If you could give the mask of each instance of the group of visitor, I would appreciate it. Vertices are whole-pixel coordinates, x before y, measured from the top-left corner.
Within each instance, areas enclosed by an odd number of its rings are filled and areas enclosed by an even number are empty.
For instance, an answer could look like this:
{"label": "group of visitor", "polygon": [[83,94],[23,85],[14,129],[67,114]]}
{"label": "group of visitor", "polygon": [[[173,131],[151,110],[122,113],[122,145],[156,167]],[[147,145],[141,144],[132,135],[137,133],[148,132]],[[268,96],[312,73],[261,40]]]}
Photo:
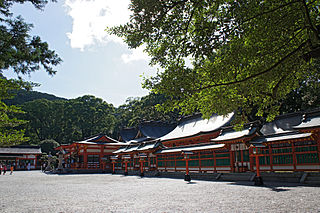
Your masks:
{"label": "group of visitor", "polygon": [[10,169],[10,175],[11,175],[13,174],[14,166],[13,164],[9,165],[9,166],[5,163],[0,163],[0,175],[5,175],[9,167]]}

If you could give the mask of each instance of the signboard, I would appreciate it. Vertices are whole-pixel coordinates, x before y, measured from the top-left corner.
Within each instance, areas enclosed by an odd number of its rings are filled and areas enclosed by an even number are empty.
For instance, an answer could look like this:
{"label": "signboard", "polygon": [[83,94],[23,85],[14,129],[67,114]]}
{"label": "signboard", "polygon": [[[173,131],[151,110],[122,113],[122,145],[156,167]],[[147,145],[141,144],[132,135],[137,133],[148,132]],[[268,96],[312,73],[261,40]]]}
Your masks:
{"label": "signboard", "polygon": [[231,151],[247,150],[248,150],[248,147],[244,144],[231,144]]}

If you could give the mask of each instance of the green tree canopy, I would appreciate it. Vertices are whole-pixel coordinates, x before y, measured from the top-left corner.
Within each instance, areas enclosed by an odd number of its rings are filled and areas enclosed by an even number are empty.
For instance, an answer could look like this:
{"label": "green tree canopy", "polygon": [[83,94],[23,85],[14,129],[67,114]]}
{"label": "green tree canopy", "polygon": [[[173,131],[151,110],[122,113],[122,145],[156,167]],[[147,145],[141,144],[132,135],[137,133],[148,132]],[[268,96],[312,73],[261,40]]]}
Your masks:
{"label": "green tree canopy", "polygon": [[13,18],[9,8],[15,3],[20,3],[31,2],[37,9],[42,9],[48,1],[46,0],[3,0],[0,4],[0,39],[1,37],[0,46],[0,72],[5,69],[11,69],[18,74],[28,74],[42,68],[50,74],[54,74],[56,71],[52,68],[58,64],[63,60],[52,50],[50,50],[46,42],[42,42],[39,36],[30,36],[30,31],[33,26],[24,22],[23,18],[20,16]]}
{"label": "green tree canopy", "polygon": [[187,114],[194,111],[199,110],[207,117],[215,113],[224,114],[238,109],[243,117],[251,112],[253,108],[257,110],[257,115],[261,116],[267,114],[269,120],[279,113],[280,103],[292,90],[299,88],[302,82],[314,82],[318,83],[320,70],[316,63],[319,59],[320,53],[320,0],[269,0],[265,1],[247,0],[234,1],[224,0],[161,0],[157,1],[149,0],[131,0],[130,8],[133,13],[129,23],[109,29],[110,33],[123,37],[125,41],[132,49],[144,44],[146,52],[152,57],[151,64],[158,64],[162,69],[156,76],[145,80],[145,87],[155,92],[165,94],[171,98],[163,105],[162,109],[180,109]]}
{"label": "green tree canopy", "polygon": [[10,98],[11,96],[9,92],[11,90],[16,89],[20,86],[18,82],[13,80],[8,80],[0,77],[0,146],[7,146],[17,144],[24,142],[28,140],[24,135],[24,130],[19,127],[27,122],[16,118],[16,115],[23,113],[18,107],[14,106],[8,106],[1,100]]}
{"label": "green tree canopy", "polygon": [[48,139],[41,141],[39,145],[40,145],[41,149],[42,152],[45,153],[49,154],[50,153],[54,154],[55,152],[55,150],[54,149],[59,146],[60,146],[60,144],[54,140],[52,139]]}
{"label": "green tree canopy", "polygon": [[67,114],[73,118],[70,119],[77,128],[80,134],[81,139],[92,136],[92,135],[102,133],[108,134],[112,134],[114,129],[115,121],[115,117],[114,115],[115,109],[112,104],[109,104],[101,99],[88,95],[84,96],[70,100],[68,104],[68,108],[66,110]]}
{"label": "green tree canopy", "polygon": [[30,74],[30,73],[43,68],[48,74],[53,75],[56,71],[52,68],[62,62],[62,60],[54,51],[50,50],[47,43],[42,41],[39,36],[31,36],[29,33],[33,25],[25,23],[21,16],[13,17],[10,11],[11,6],[15,3],[23,3],[30,2],[38,9],[42,9],[49,2],[46,0],[1,0],[0,3],[0,82],[1,86],[0,91],[0,145],[7,145],[24,142],[28,139],[24,137],[24,130],[18,129],[26,122],[17,119],[15,114],[23,112],[20,109],[14,106],[8,106],[2,101],[11,97],[13,89],[15,91],[22,88],[30,88],[32,84],[24,82],[21,77],[18,81],[8,80],[2,76],[3,70],[10,70],[18,74]]}
{"label": "green tree canopy", "polygon": [[157,121],[172,122],[176,122],[180,116],[178,111],[170,112],[163,112],[156,110],[156,106],[161,104],[165,102],[167,98],[163,95],[152,93],[140,98],[127,98],[126,103],[120,106],[116,109],[116,118],[117,126],[116,124],[117,131],[125,127],[136,127],[140,124],[145,121]]}
{"label": "green tree canopy", "polygon": [[42,99],[27,102],[22,105],[22,109],[26,112],[23,116],[23,119],[30,121],[26,126],[26,135],[32,138],[31,142],[36,143],[48,139],[52,139],[61,143],[71,143],[76,140],[81,140],[84,138],[101,133],[112,135],[115,128],[115,117],[114,113],[115,109],[112,104],[105,103],[102,99],[87,95],[75,99],[67,100],[57,100],[53,101]]}

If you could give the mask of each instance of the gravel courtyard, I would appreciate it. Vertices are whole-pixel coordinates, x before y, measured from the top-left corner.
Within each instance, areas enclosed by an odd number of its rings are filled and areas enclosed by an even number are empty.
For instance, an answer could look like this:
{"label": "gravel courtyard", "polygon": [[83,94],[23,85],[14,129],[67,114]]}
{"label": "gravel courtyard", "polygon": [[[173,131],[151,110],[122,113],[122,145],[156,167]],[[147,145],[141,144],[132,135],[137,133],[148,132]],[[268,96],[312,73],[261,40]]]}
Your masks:
{"label": "gravel courtyard", "polygon": [[36,171],[22,171],[0,177],[0,212],[115,212],[320,212],[320,187],[300,186],[289,184],[284,185],[268,184],[263,187],[255,187],[250,183],[195,181],[188,183],[180,179],[156,178],[142,178],[135,176],[128,176],[105,174],[59,175],[49,175]]}

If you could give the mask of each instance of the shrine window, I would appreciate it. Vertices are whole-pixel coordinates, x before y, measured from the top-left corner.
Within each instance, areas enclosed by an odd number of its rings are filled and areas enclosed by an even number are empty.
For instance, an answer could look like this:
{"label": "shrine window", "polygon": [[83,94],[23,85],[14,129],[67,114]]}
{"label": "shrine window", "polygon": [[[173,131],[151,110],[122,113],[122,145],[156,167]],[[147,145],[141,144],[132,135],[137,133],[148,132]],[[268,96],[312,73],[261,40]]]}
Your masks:
{"label": "shrine window", "polygon": [[101,161],[100,160],[100,159],[99,155],[88,155],[88,162],[93,162],[93,163]]}

